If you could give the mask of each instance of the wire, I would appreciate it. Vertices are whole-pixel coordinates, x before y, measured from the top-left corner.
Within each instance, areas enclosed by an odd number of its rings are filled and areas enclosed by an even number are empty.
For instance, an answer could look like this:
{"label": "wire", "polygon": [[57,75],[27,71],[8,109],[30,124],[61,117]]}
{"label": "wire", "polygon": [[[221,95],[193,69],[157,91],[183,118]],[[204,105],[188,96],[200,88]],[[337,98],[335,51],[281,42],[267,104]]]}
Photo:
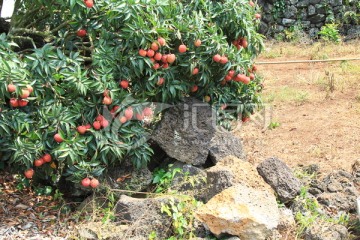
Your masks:
{"label": "wire", "polygon": [[318,60],[298,60],[286,61],[268,62],[257,62],[255,63],[259,65],[274,64],[285,64],[302,63],[310,63],[327,62],[344,61],[351,61],[360,60],[360,58],[351,58],[347,59],[336,59]]}

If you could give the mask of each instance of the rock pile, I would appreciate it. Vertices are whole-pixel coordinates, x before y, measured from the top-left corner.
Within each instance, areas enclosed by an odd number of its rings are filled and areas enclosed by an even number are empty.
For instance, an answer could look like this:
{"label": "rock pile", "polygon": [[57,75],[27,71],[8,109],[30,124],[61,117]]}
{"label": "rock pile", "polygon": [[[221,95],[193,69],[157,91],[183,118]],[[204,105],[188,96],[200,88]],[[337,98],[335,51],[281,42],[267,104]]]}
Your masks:
{"label": "rock pile", "polygon": [[[319,180],[313,180],[305,197],[303,193],[302,182],[297,179],[291,169],[278,158],[270,158],[265,160],[256,167],[247,162],[240,139],[228,132],[223,134],[213,123],[211,119],[213,115],[211,107],[192,99],[185,99],[184,103],[168,110],[164,115],[164,120],[155,131],[152,140],[161,151],[162,160],[157,158],[155,163],[151,163],[152,167],[139,170],[129,167],[119,170],[113,169],[108,176],[110,184],[113,188],[129,189],[135,191],[143,191],[149,189],[151,180],[150,175],[155,166],[172,163],[172,169],[181,168],[181,172],[175,175],[170,188],[178,193],[159,196],[145,195],[135,196],[120,195],[120,199],[115,207],[116,217],[121,226],[126,225],[122,233],[117,235],[123,239],[149,239],[150,235],[155,234],[158,239],[165,239],[173,234],[173,219],[181,215],[173,215],[168,212],[164,211],[164,206],[174,206],[183,201],[185,195],[188,200],[194,198],[205,203],[195,210],[192,222],[193,231],[198,239],[205,239],[210,234],[222,239],[262,240],[267,239],[284,239],[284,236],[296,231],[295,216],[300,214],[304,217],[314,214],[314,216],[327,216],[327,210],[355,212],[355,203],[358,192],[354,180],[359,179],[360,166],[353,174],[342,171],[337,171]],[[344,226],[334,223],[317,221],[317,224],[306,227],[304,233],[305,239],[328,240],[342,240],[348,238],[348,232]],[[308,167],[307,171],[317,172],[319,167],[315,166]],[[122,176],[130,176],[119,181],[113,180]],[[140,183],[136,183],[135,179],[140,179]]]}
{"label": "rock pile", "polygon": [[[344,6],[344,0],[263,0],[257,1],[263,9],[261,27],[260,32],[266,35],[271,35],[282,32],[287,29],[294,27],[295,25],[299,25],[311,38],[317,37],[318,33],[322,27],[333,19],[343,22],[345,12],[352,10],[352,6]],[[356,23],[345,24],[341,30],[343,34],[347,35],[351,38],[355,38],[360,36],[360,31],[359,27]]]}

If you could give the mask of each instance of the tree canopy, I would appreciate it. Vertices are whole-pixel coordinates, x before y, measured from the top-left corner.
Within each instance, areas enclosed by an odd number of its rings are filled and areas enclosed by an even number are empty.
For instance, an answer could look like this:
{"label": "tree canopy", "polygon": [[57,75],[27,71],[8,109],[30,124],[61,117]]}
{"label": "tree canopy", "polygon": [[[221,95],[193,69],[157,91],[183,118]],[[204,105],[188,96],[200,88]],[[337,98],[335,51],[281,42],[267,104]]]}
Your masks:
{"label": "tree canopy", "polygon": [[[258,18],[257,7],[251,1],[237,0],[214,1],[208,0],[179,1],[167,0],[134,0],[122,1],[108,0],[32,1],[16,0],[8,34],[0,35],[0,102],[1,106],[0,129],[0,143],[1,161],[11,165],[18,170],[33,169],[36,176],[55,182],[63,175],[76,182],[87,176],[98,177],[110,166],[128,157],[138,167],[145,165],[153,152],[146,141],[134,146],[151,129],[155,103],[175,103],[185,96],[192,96],[212,104],[224,121],[218,122],[225,127],[229,127],[229,120],[248,117],[262,101],[259,96],[262,86],[253,61],[262,48],[262,36],[257,33]],[[47,153],[53,157],[49,162],[40,163]]]}

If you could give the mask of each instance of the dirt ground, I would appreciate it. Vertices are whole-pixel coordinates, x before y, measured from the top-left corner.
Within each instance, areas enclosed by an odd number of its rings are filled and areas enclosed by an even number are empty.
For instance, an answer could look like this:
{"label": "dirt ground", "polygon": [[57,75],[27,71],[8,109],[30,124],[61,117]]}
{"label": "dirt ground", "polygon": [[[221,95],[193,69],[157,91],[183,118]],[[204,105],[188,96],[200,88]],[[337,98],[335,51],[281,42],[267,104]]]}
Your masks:
{"label": "dirt ground", "polygon": [[[286,162],[291,167],[302,165],[319,164],[321,173],[327,173],[337,169],[351,170],[351,166],[356,159],[360,160],[360,61],[346,61],[342,62],[312,63],[267,65],[263,64],[258,64],[259,73],[264,77],[264,98],[268,111],[268,115],[272,114],[271,120],[267,117],[266,126],[272,125],[272,130],[268,128],[264,132],[264,126],[255,121],[250,122],[243,127],[239,134],[243,139],[246,152],[250,161],[256,164],[269,157],[275,156]],[[298,60],[346,58],[360,58],[360,41],[347,42],[339,45],[325,45],[321,43],[310,45],[296,45],[289,43],[266,43],[266,49],[256,62],[268,62]]]}

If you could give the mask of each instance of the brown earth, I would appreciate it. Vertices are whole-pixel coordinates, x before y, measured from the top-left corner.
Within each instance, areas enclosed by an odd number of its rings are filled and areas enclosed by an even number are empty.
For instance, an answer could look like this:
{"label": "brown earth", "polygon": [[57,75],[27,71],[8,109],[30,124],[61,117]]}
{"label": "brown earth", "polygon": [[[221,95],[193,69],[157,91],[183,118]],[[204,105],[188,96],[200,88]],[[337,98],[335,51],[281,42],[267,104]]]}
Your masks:
{"label": "brown earth", "polygon": [[[340,168],[349,171],[355,160],[360,159],[360,61],[347,61],[345,62],[308,63],[293,64],[258,65],[258,71],[264,78],[264,98],[268,109],[273,108],[268,113],[272,113],[272,119],[267,118],[265,126],[273,125],[275,129],[264,128],[264,124],[260,124],[256,120],[245,125],[239,133],[243,139],[246,152],[250,161],[256,164],[269,157],[276,156],[283,160],[291,167],[295,167],[299,165],[319,164],[321,173],[327,173]],[[360,58],[359,41],[335,45],[325,45],[318,43],[311,45],[296,46],[292,44],[281,43],[275,44],[269,42],[265,51],[256,61],[261,62],[268,62],[298,60],[346,58]]]}

